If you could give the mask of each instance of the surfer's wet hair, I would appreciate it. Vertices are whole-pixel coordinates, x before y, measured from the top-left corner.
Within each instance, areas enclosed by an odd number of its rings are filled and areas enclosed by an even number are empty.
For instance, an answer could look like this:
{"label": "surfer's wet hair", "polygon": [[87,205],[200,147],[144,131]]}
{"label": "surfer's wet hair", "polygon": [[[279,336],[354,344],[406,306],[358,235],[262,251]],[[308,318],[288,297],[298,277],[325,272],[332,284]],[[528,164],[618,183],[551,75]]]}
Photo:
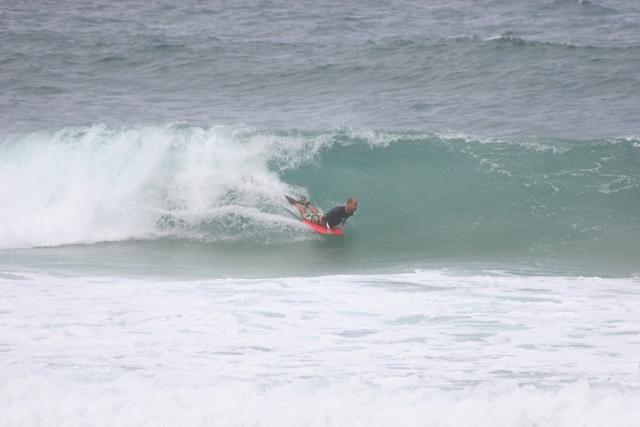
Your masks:
{"label": "surfer's wet hair", "polygon": [[346,204],[350,204],[357,203],[357,198],[353,197],[351,197],[347,199]]}

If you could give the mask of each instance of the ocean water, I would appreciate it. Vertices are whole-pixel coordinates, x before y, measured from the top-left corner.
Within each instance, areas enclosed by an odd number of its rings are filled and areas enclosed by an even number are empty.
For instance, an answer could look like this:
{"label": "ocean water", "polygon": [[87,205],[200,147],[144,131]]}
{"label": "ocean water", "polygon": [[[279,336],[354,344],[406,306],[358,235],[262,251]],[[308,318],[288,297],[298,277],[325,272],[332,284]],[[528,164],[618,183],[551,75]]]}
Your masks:
{"label": "ocean water", "polygon": [[[640,119],[640,5],[630,0],[365,2],[251,2],[155,1],[92,2],[27,0],[0,5],[0,425],[449,426],[640,426]],[[282,194],[301,193],[326,210],[357,195],[360,209],[346,224],[344,239],[314,235],[287,211]]]}

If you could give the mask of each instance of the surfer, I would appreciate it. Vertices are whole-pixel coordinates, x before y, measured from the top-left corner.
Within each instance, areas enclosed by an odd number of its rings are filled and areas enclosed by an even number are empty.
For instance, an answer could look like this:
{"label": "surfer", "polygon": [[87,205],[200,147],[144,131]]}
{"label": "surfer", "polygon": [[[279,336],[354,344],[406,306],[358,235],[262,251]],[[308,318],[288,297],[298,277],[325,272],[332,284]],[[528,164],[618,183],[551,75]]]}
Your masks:
{"label": "surfer", "polygon": [[306,220],[332,229],[337,228],[341,228],[347,219],[354,214],[358,207],[358,202],[357,198],[353,197],[346,200],[346,205],[337,206],[333,208],[325,214],[314,206],[311,202],[307,201],[304,202],[296,201],[295,204],[296,209],[300,212],[301,217]]}

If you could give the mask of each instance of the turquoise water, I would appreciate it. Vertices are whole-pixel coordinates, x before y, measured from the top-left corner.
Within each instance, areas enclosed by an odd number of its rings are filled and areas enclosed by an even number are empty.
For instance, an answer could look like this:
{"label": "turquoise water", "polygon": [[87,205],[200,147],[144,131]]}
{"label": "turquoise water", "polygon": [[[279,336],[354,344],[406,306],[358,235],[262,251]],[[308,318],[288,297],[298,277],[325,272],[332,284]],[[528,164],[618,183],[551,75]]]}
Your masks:
{"label": "turquoise water", "polygon": [[[0,98],[0,173],[2,178],[0,247],[7,250],[32,247],[114,243],[131,250],[131,265],[158,252],[171,264],[206,259],[192,266],[238,274],[248,271],[243,260],[225,255],[236,250],[252,257],[251,268],[274,274],[298,271],[341,271],[453,264],[529,268],[570,273],[637,274],[639,149],[640,59],[640,11],[633,1],[598,2],[558,0],[529,2],[491,2],[482,6],[464,2],[346,4],[293,2],[214,4],[172,1],[82,5],[71,2],[22,2],[4,7],[1,19],[0,84],[7,89]],[[278,204],[281,193],[302,192],[326,209],[357,195],[363,204],[360,213],[349,222],[347,243],[317,242],[289,220]],[[314,260],[329,257],[323,246],[329,245],[335,261],[319,269]],[[187,248],[186,261],[172,261],[173,246]],[[76,247],[78,258],[98,249]],[[296,260],[284,266],[277,262],[281,257]]]}
{"label": "turquoise water", "polygon": [[[1,211],[3,224],[2,245],[8,257],[68,259],[70,263],[105,264],[92,259],[122,255],[122,265],[149,265],[152,270],[168,263],[184,270],[233,274],[289,274],[309,272],[341,272],[459,265],[579,274],[637,275],[640,207],[640,143],[633,139],[564,140],[545,138],[478,138],[458,134],[343,130],[320,132],[298,131],[259,131],[242,128],[175,126],[108,129],[103,126],[34,133],[5,139],[2,153],[6,163],[1,167],[6,203]],[[326,210],[353,195],[360,198],[360,211],[348,221],[346,239],[329,239],[314,235],[292,218],[281,195],[300,191]]]}

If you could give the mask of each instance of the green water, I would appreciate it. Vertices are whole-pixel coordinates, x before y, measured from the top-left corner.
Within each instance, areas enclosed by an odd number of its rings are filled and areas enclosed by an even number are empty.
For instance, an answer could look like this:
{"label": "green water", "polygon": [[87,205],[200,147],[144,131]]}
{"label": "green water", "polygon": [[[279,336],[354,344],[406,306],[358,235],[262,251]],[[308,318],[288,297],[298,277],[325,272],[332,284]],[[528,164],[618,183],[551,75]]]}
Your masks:
{"label": "green water", "polygon": [[[41,232],[7,230],[18,244],[5,248],[3,262],[52,268],[136,274],[246,275],[313,274],[421,268],[490,268],[570,274],[630,275],[639,273],[640,203],[640,146],[634,139],[585,140],[521,139],[500,140],[440,134],[339,131],[306,132],[292,131],[266,132],[245,130],[231,134],[201,130],[193,127],[174,127],[132,138],[129,131],[97,131],[105,140],[100,146],[83,134],[57,142],[70,171],[78,164],[68,158],[96,163],[66,177],[53,168],[47,178],[61,184],[31,187],[31,197],[41,201],[33,219],[21,214],[13,223],[44,224]],[[359,212],[347,221],[345,238],[318,237],[293,219],[283,207],[282,191],[301,191],[325,211],[354,195],[360,199]],[[59,232],[33,248],[18,249],[25,238]],[[28,159],[36,156],[17,143],[14,151],[5,147],[7,154]],[[76,228],[78,209],[84,209],[92,227]],[[158,135],[167,137],[162,155],[148,155],[159,146]],[[60,219],[53,231],[48,225],[54,217]],[[75,241],[68,238],[72,232],[82,236]],[[26,188],[29,180],[15,180]],[[137,222],[123,223],[129,216]],[[139,223],[150,227],[141,232]]]}

